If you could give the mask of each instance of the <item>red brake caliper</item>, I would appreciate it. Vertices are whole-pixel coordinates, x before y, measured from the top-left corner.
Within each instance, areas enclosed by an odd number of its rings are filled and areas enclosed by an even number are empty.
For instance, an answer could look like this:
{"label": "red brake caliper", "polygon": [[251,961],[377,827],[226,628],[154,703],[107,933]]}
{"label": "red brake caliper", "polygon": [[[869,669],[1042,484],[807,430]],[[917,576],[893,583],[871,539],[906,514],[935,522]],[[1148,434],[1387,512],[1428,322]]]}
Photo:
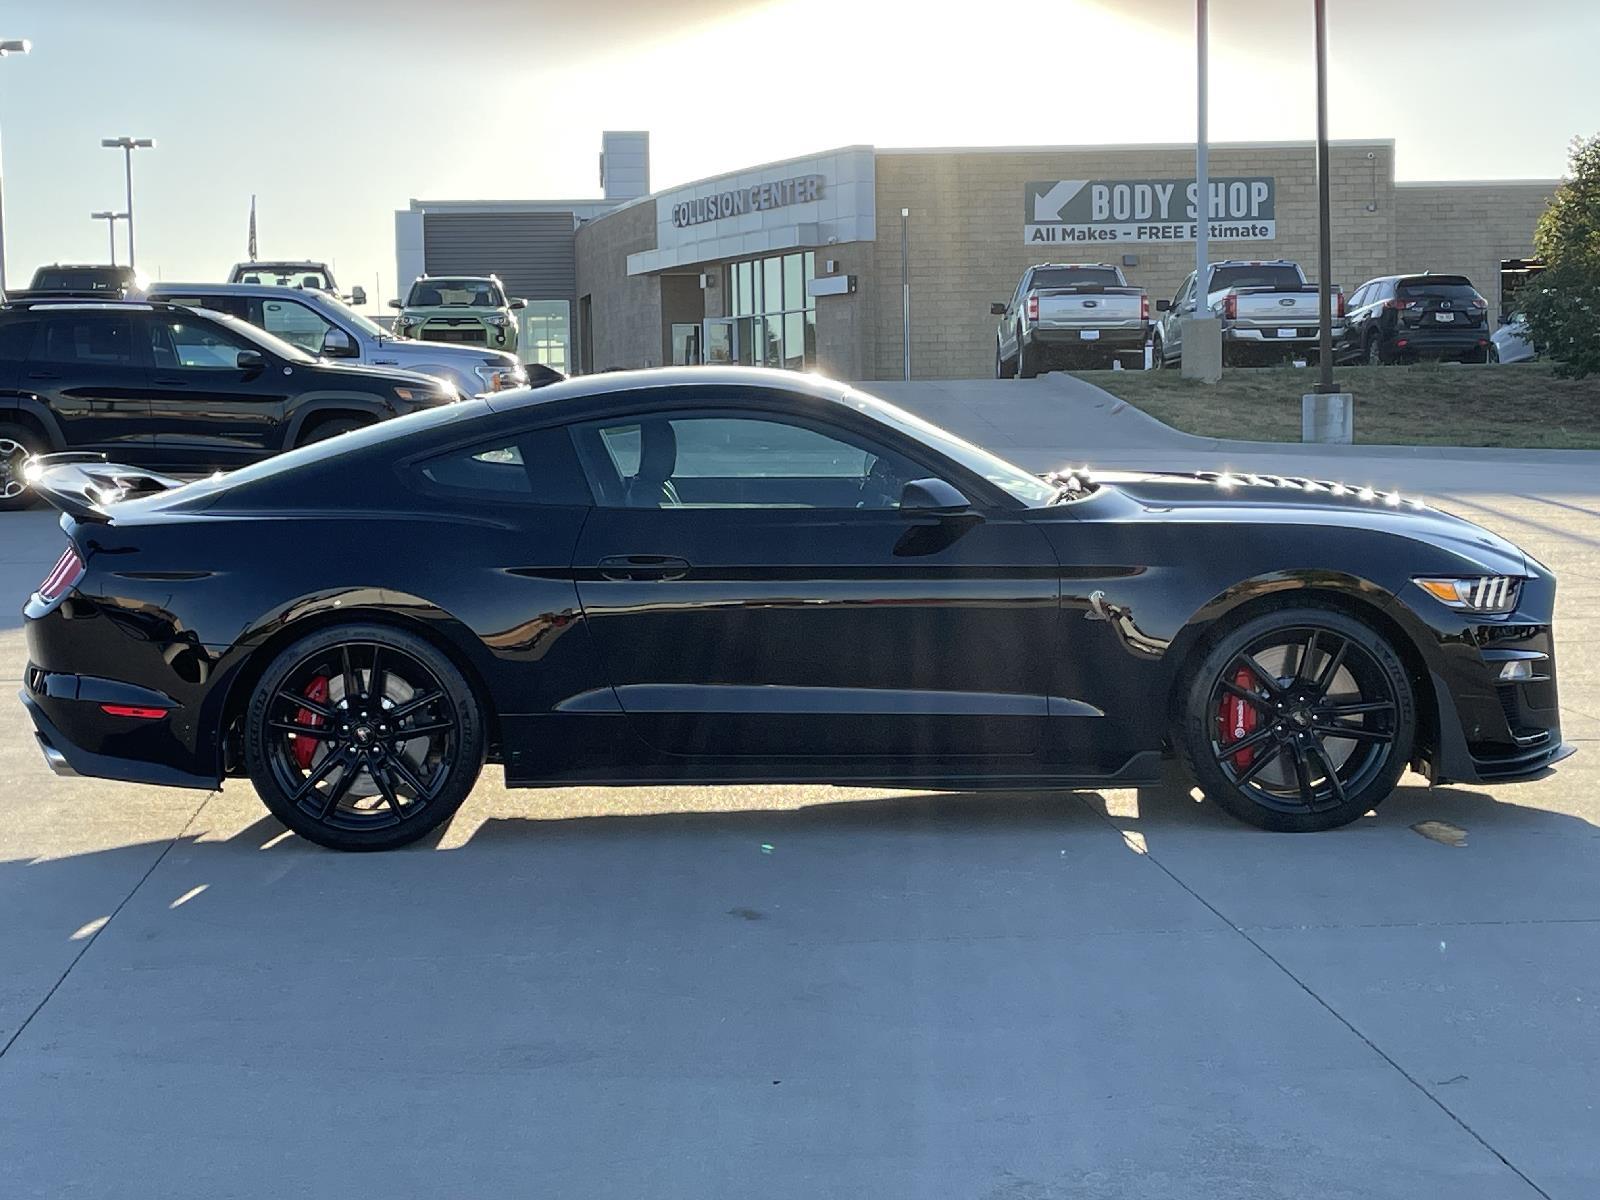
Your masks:
{"label": "red brake caliper", "polygon": [[[310,769],[318,742],[309,737],[296,737],[289,747],[290,755],[301,769]],[[325,704],[329,696],[329,678],[324,676],[315,676],[303,692],[306,698],[318,704]],[[295,723],[311,727],[321,727],[325,719],[302,707],[296,712]]]}
{"label": "red brake caliper", "polygon": [[[1257,727],[1260,715],[1255,707],[1240,697],[1230,694],[1223,698],[1218,715],[1222,746],[1242,740]],[[1236,770],[1243,770],[1250,765],[1256,754],[1255,747],[1250,747],[1239,751],[1232,755],[1230,761]],[[1255,691],[1258,683],[1248,669],[1240,668],[1233,678],[1234,684],[1244,690]]]}

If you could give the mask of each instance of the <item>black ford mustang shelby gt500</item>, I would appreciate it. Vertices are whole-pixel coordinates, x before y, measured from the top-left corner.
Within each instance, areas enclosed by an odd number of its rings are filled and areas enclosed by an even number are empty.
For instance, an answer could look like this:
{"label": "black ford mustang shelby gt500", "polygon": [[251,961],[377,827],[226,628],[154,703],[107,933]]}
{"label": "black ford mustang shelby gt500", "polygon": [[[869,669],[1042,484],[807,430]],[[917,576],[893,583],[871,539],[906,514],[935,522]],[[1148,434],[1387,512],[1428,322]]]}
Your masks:
{"label": "black ford mustang shelby gt500", "polygon": [[37,490],[62,510],[67,551],[27,604],[26,705],[49,763],[61,772],[211,789],[227,775],[248,775],[272,812],[302,836],[344,850],[400,846],[439,825],[463,802],[486,760],[502,763],[511,785],[814,781],[956,788],[1079,788],[1153,783],[1164,750],[1179,753],[1208,797],[1238,817],[1271,830],[1317,830],[1348,823],[1385,798],[1408,763],[1437,780],[1485,781],[1533,775],[1561,757],[1549,570],[1486,530],[1396,495],[1303,479],[1161,474],[1037,476],[846,386],[784,373],[717,368],[610,374],[420,412],[186,486],[133,468],[43,460],[29,468]]}

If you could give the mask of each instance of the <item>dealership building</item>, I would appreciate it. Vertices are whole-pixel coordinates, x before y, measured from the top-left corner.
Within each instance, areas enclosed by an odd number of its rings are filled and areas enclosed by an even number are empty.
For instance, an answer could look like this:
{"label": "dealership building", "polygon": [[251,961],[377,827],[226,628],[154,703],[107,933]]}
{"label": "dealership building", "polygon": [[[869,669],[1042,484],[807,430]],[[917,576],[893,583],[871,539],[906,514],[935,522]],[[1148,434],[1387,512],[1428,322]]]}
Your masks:
{"label": "dealership building", "polygon": [[[396,215],[397,276],[496,273],[512,295],[525,297],[523,353],[571,373],[700,362],[738,362],[810,370],[852,380],[901,378],[906,365],[905,311],[909,307],[909,363],[914,378],[961,378],[993,371],[995,327],[989,304],[1011,296],[1025,267],[1040,262],[1111,262],[1155,299],[1171,297],[1194,264],[1197,203],[1193,145],[889,149],[856,145],[758,166],[652,193],[648,133],[604,134],[599,199],[528,201],[414,200]],[[1375,275],[1426,271],[1465,273],[1501,317],[1528,271],[1534,227],[1559,181],[1396,182],[1393,140],[1337,141],[1331,146],[1333,280],[1348,293]],[[1212,259],[1295,259],[1315,279],[1318,231],[1315,147],[1311,142],[1213,144],[1209,155]]]}

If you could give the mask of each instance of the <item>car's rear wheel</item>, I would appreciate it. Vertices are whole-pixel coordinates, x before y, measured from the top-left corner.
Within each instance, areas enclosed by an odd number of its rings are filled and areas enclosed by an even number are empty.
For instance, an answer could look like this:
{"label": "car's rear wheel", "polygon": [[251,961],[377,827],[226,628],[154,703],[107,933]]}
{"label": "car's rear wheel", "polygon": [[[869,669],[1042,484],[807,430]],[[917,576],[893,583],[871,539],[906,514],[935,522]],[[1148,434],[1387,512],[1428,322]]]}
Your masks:
{"label": "car's rear wheel", "polygon": [[1161,337],[1158,333],[1153,336],[1152,345],[1151,364],[1152,370],[1161,370],[1166,368],[1165,354],[1163,342]]}
{"label": "car's rear wheel", "polygon": [[1018,378],[1025,379],[1035,378],[1039,372],[1037,353],[1032,353],[1019,328],[1017,336],[1018,347],[1016,372]]}
{"label": "car's rear wheel", "polygon": [[1410,681],[1396,650],[1379,631],[1349,615],[1329,609],[1307,607],[1272,611],[1244,622],[1217,640],[1190,677],[1174,739],[1205,795],[1238,819],[1268,830],[1298,832],[1332,829],[1358,819],[1390,794],[1411,756],[1416,726],[1415,702]]}
{"label": "car's rear wheel", "polygon": [[1364,358],[1367,365],[1372,366],[1385,365],[1385,360],[1380,337],[1375,332],[1368,335],[1365,345]]}
{"label": "car's rear wheel", "polygon": [[352,625],[327,628],[289,645],[275,657],[253,691],[246,716],[245,761],[253,784],[271,812],[297,834],[329,848],[344,850],[388,849],[416,841],[448,819],[466,799],[481,770],[485,754],[484,721],[471,687],[448,657],[420,636],[382,625]]}
{"label": "car's rear wheel", "polygon": [[23,468],[27,460],[35,454],[42,453],[47,448],[33,429],[13,422],[0,423],[0,511],[12,511],[27,508],[35,499],[27,486]]}

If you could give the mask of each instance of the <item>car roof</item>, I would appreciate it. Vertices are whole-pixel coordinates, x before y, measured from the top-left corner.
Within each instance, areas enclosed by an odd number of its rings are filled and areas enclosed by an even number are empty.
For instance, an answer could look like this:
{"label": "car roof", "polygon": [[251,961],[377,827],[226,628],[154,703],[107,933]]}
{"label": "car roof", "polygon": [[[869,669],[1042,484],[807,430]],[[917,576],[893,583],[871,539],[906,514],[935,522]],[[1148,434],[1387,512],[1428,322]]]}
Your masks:
{"label": "car roof", "polygon": [[489,395],[485,399],[491,411],[506,412],[578,397],[596,398],[649,389],[691,387],[723,391],[741,389],[776,390],[805,393],[820,400],[842,401],[850,389],[823,376],[773,368],[709,365],[617,371],[578,376],[528,389],[514,389]]}
{"label": "car roof", "polygon": [[158,297],[163,294],[175,294],[179,295],[206,293],[222,296],[261,297],[298,297],[315,296],[324,297],[330,294],[319,288],[305,288],[295,285],[257,284],[221,282],[192,282],[163,281],[149,285],[146,291],[147,295]]}

